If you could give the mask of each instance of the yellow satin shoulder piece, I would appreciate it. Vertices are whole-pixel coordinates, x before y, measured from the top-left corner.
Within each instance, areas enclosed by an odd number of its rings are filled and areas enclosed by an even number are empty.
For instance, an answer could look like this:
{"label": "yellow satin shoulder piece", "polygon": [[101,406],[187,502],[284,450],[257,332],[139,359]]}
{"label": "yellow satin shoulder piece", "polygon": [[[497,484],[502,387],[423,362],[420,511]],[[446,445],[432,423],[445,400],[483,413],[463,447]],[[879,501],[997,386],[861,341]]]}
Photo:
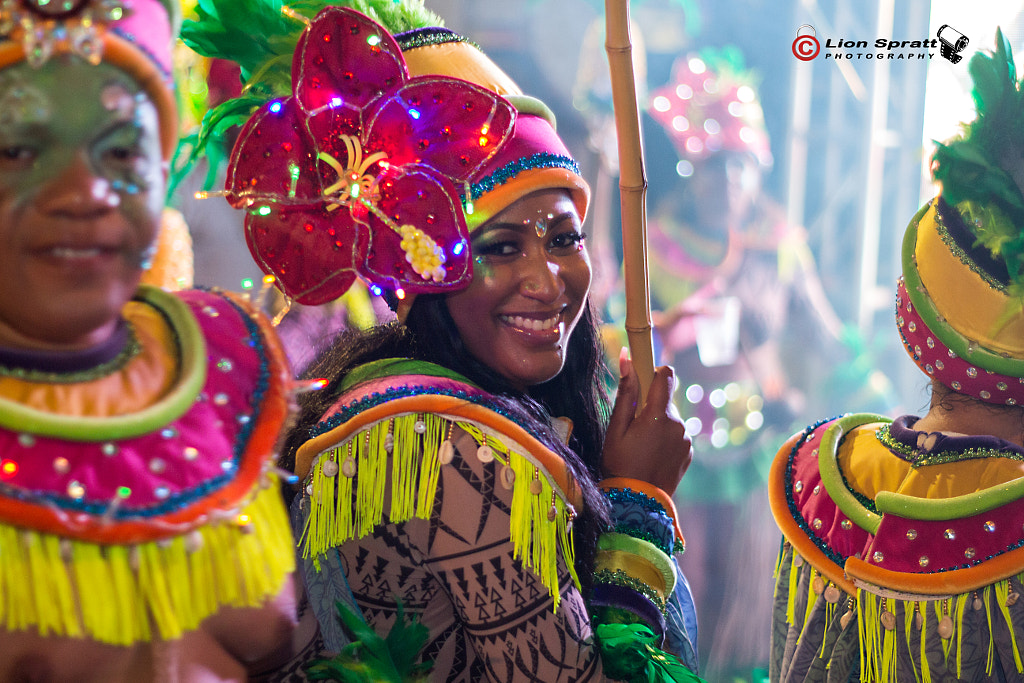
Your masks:
{"label": "yellow satin shoulder piece", "polygon": [[910,463],[891,452],[876,436],[877,423],[854,429],[839,448],[838,459],[844,478],[855,491],[873,500],[879,492],[887,491],[922,499],[941,500],[974,493],[995,487],[1024,476],[1024,463],[1009,458],[993,457],[965,458],[956,461],[913,467]]}

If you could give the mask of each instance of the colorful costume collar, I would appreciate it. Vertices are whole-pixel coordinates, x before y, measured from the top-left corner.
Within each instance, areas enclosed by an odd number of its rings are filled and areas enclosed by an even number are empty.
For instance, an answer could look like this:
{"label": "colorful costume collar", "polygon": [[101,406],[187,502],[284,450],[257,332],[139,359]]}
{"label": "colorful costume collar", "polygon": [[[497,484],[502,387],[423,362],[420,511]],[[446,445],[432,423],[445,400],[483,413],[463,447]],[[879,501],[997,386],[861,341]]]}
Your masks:
{"label": "colorful costume collar", "polygon": [[[304,480],[311,510],[301,540],[304,558],[317,559],[333,547],[368,534],[385,519],[384,509],[390,510],[388,520],[394,523],[430,517],[441,469],[458,456],[451,438],[456,427],[473,437],[477,444],[476,457],[486,463],[495,462],[501,484],[512,491],[513,506],[511,536],[517,557],[540,577],[557,606],[560,596],[557,575],[560,554],[575,579],[571,524],[582,501],[563,460],[521,425],[508,418],[490,395],[435,365],[405,360],[392,360],[375,363],[370,370],[356,368],[361,380],[341,396],[314,430],[316,435],[297,450],[296,473]],[[384,490],[388,480],[392,482],[390,491]]]}
{"label": "colorful costume collar", "polygon": [[[910,418],[893,424],[878,415],[851,415],[810,427],[781,448],[772,469],[770,491],[772,511],[787,539],[817,570],[852,595],[858,587],[884,595],[948,596],[966,593],[1024,571],[1024,535],[1015,520],[1024,514],[1024,480],[1018,476],[1023,449],[997,439],[932,435],[910,429]],[[925,494],[931,490],[948,491],[942,496]],[[876,491],[864,491],[862,483],[877,487]]]}
{"label": "colorful costume collar", "polygon": [[[273,461],[279,433],[287,417],[289,376],[284,357],[267,324],[242,305],[209,293],[189,292],[182,301],[158,290],[143,290],[142,301],[165,316],[178,346],[178,378],[172,388],[152,403],[123,416],[67,416],[37,408],[27,413],[8,399],[0,403],[0,552],[5,559],[0,578],[0,594],[6,595],[0,626],[13,630],[33,628],[52,633],[123,645],[159,638],[176,638],[225,605],[256,606],[278,591],[294,564],[286,513],[278,491]],[[80,392],[87,395],[96,381],[84,382]],[[188,368],[197,351],[201,367]],[[40,590],[25,590],[25,586],[49,586]]]}
{"label": "colorful costume collar", "polygon": [[[144,293],[145,301],[172,319],[192,320],[198,335],[174,323],[182,360],[197,355],[204,360],[200,367],[179,366],[177,383],[156,401],[124,416],[73,417],[40,409],[26,411],[9,401],[0,401],[0,424],[4,467],[0,476],[0,516],[8,523],[85,540],[128,543],[179,535],[202,523],[213,510],[234,508],[264,472],[264,465],[284,418],[283,400],[288,373],[256,322],[227,300],[197,292],[186,294],[187,309],[180,311],[178,300],[154,289]],[[231,344],[240,339],[247,342],[241,350],[234,350]],[[81,389],[88,392],[95,383],[90,381]]]}

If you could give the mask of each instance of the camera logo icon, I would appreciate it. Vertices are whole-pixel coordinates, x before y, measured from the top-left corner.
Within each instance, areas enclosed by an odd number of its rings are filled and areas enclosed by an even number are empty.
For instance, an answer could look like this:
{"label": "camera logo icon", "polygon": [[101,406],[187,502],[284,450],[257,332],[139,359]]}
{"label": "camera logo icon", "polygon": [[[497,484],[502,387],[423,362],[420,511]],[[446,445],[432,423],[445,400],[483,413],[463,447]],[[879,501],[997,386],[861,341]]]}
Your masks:
{"label": "camera logo icon", "polygon": [[969,42],[968,38],[947,24],[943,24],[937,31],[937,37],[940,43],[940,55],[954,64],[959,63],[963,57],[960,53],[966,48]]}

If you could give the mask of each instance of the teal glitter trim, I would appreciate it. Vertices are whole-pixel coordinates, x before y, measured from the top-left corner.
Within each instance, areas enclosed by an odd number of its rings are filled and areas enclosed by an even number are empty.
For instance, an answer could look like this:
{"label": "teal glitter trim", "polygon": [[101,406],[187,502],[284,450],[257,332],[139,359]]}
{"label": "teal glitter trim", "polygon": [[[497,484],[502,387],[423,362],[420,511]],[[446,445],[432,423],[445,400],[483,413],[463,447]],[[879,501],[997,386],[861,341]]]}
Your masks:
{"label": "teal glitter trim", "polygon": [[951,450],[932,453],[918,451],[894,439],[889,432],[888,425],[884,425],[876,431],[876,437],[882,445],[901,456],[910,463],[914,469],[930,465],[945,464],[974,459],[1001,458],[1024,462],[1024,455],[1010,450],[970,448],[962,450]]}
{"label": "teal glitter trim", "polygon": [[608,584],[615,585],[633,590],[647,598],[663,613],[666,611],[666,604],[665,600],[661,598],[655,590],[643,582],[618,569],[613,571],[609,570],[599,570],[594,573],[594,584]]}
{"label": "teal glitter trim", "polygon": [[461,42],[468,43],[480,49],[478,45],[463,36],[441,27],[430,27],[417,29],[395,35],[394,37],[400,48],[404,52],[411,49],[443,44]]}
{"label": "teal glitter trim", "polygon": [[[1006,292],[1006,286],[977,265],[967,252],[962,249],[951,236],[943,221],[940,213],[936,208],[934,215],[938,234],[941,240],[952,253],[967,267],[993,289],[1002,292]],[[964,221],[971,220],[965,216]],[[954,211],[959,210],[951,206]]]}
{"label": "teal glitter trim", "polygon": [[471,199],[475,200],[512,179],[522,171],[540,168],[562,168],[579,175],[580,171],[578,166],[574,160],[568,157],[547,152],[539,152],[524,158],[518,159],[500,168],[486,177],[470,186],[470,193]]}
{"label": "teal glitter trim", "polygon": [[667,511],[657,500],[642,493],[638,492],[627,487],[620,489],[616,488],[601,492],[608,498],[611,503],[631,503],[642,507],[648,511],[668,516],[670,516]]}

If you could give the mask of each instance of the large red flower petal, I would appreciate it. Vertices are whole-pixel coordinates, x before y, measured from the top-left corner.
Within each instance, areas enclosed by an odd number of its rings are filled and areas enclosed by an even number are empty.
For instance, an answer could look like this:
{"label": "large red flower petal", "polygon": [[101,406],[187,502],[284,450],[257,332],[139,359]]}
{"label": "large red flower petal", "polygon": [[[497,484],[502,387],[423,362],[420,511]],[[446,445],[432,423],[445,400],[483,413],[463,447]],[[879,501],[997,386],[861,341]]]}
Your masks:
{"label": "large red flower petal", "polygon": [[418,77],[410,81],[376,105],[372,119],[367,124],[366,149],[386,151],[390,163],[397,165],[416,163],[427,164],[458,182],[468,180],[478,172],[506,141],[511,134],[515,118],[515,110],[511,104],[493,92],[465,81],[444,77]]}
{"label": "large red flower petal", "polygon": [[372,236],[364,266],[361,271],[365,277],[380,285],[393,289],[401,288],[409,292],[434,292],[462,287],[470,281],[472,276],[468,233],[457,193],[450,181],[425,166],[409,166],[401,168],[392,168],[380,184],[379,208],[396,226],[411,225],[423,231],[444,251],[446,275],[442,281],[424,280],[405,259],[405,254],[400,245],[402,238],[372,213],[368,217]]}
{"label": "large red flower petal", "polygon": [[229,202],[238,209],[256,202],[269,201],[279,203],[306,203],[322,194],[316,164],[316,153],[300,122],[303,116],[292,97],[267,104],[249,119],[241,131],[231,156],[226,184]]}
{"label": "large red flower petal", "polygon": [[397,87],[407,80],[407,69],[399,47],[391,35],[382,27],[363,15],[346,8],[330,7],[319,13],[302,36],[293,60],[293,93],[308,117],[309,131],[318,142],[340,134],[358,135],[362,125],[362,110],[386,91]]}
{"label": "large red flower petal", "polygon": [[329,212],[324,204],[309,204],[304,206],[283,205],[249,208],[245,220],[246,241],[256,261],[265,272],[273,274],[283,292],[299,303],[310,305],[322,304],[336,299],[350,287],[356,276],[356,269],[368,245],[368,227],[355,223],[344,206]]}

